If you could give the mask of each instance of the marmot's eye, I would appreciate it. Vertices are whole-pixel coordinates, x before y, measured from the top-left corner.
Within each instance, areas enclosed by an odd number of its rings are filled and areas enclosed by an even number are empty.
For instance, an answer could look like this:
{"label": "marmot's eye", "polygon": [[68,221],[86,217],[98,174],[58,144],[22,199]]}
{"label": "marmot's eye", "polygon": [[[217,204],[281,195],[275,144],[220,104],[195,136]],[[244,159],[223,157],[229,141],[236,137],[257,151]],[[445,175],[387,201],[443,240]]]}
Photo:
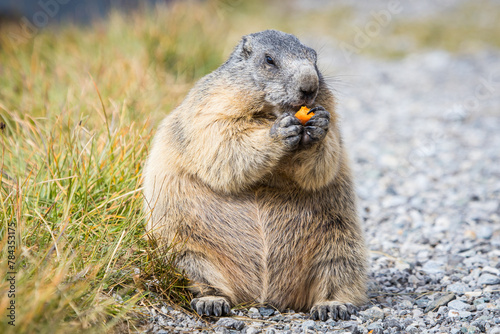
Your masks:
{"label": "marmot's eye", "polygon": [[273,59],[268,55],[266,55],[265,60],[266,58],[266,62],[271,65],[275,65],[275,63]]}

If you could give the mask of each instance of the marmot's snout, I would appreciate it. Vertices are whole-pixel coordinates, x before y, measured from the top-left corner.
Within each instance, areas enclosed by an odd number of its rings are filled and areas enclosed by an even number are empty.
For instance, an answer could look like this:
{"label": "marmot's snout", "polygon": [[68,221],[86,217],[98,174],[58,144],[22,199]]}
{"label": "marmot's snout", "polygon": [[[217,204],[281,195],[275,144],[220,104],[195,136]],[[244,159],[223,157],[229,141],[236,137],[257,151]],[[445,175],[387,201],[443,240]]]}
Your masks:
{"label": "marmot's snout", "polygon": [[317,95],[318,90],[318,86],[317,83],[313,82],[313,80],[308,80],[304,82],[303,82],[299,89],[301,95],[301,99],[304,100],[306,105],[311,104],[313,103]]}
{"label": "marmot's snout", "polygon": [[315,100],[318,93],[319,85],[319,78],[315,68],[308,64],[306,66],[305,64],[301,66],[297,80],[298,86],[298,96],[300,100],[300,105],[307,105],[309,106],[313,104]]}

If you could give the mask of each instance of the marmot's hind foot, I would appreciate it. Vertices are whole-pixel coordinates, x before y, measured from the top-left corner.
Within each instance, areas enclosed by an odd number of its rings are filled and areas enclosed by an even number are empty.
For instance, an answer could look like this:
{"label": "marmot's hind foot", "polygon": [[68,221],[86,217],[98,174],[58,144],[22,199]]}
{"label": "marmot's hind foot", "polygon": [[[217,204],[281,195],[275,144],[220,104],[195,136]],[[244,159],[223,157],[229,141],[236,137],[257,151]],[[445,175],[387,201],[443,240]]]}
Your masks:
{"label": "marmot's hind foot", "polygon": [[190,305],[199,315],[214,316],[220,316],[229,314],[230,310],[230,306],[228,301],[224,297],[216,296],[205,296],[203,297],[195,298],[191,301]]}
{"label": "marmot's hind foot", "polygon": [[313,320],[318,320],[324,321],[331,317],[334,320],[349,320],[351,315],[356,315],[358,311],[356,306],[352,304],[348,303],[343,303],[332,301],[325,302],[319,303],[312,307],[310,313]]}

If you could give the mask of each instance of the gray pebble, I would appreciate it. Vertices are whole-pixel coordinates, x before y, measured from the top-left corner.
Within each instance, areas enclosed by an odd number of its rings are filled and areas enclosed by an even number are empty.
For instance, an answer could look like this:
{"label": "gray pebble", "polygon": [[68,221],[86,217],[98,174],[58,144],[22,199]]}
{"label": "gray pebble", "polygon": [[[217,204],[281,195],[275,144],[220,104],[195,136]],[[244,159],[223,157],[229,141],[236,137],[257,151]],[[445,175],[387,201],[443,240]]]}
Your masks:
{"label": "gray pebble", "polygon": [[260,307],[258,310],[261,315],[264,316],[264,317],[273,315],[275,312],[276,311],[272,308]]}
{"label": "gray pebble", "polygon": [[401,329],[401,325],[398,320],[392,317],[386,317],[383,323],[385,328],[395,328],[399,330]]}
{"label": "gray pebble", "polygon": [[408,278],[408,282],[412,284],[419,285],[423,282],[414,275],[412,275]]}
{"label": "gray pebble", "polygon": [[479,286],[480,285],[489,285],[500,284],[500,277],[487,273],[482,273],[477,282]]}
{"label": "gray pebble", "polygon": [[230,330],[224,327],[215,327],[214,330],[215,333],[220,334],[232,334]]}
{"label": "gray pebble", "polygon": [[368,319],[376,321],[376,320],[383,319],[384,317],[384,313],[382,309],[376,306],[374,306],[364,311],[360,312],[360,316],[363,318],[368,320]]}
{"label": "gray pebble", "polygon": [[433,301],[429,303],[425,310],[425,312],[428,312],[432,310],[437,309],[441,306],[446,305],[451,301],[456,298],[455,294],[452,293],[448,293]]}
{"label": "gray pebble", "polygon": [[316,328],[316,324],[315,321],[311,320],[306,320],[308,321],[303,322],[301,327],[302,327],[303,330],[307,330],[309,329],[314,330]]}
{"label": "gray pebble", "polygon": [[446,290],[450,292],[452,292],[456,294],[460,294],[461,295],[470,290],[469,286],[463,283],[457,282],[458,283],[454,283],[447,286]]}
{"label": "gray pebble", "polygon": [[249,334],[257,334],[261,333],[261,330],[259,328],[253,327],[247,327],[244,332],[244,333]]}
{"label": "gray pebble", "polygon": [[412,309],[413,307],[413,302],[409,300],[406,299],[402,301],[401,302],[400,304],[402,308],[407,309]]}
{"label": "gray pebble", "polygon": [[369,324],[367,327],[368,330],[381,329],[383,329],[383,326],[381,322],[376,322]]}
{"label": "gray pebble", "polygon": [[337,325],[340,328],[352,328],[356,326],[357,324],[357,322],[355,321],[339,321]]}
{"label": "gray pebble", "polygon": [[461,311],[455,310],[450,310],[448,314],[449,317],[452,318],[467,318],[471,316],[472,314],[471,312],[462,310]]}
{"label": "gray pebble", "polygon": [[472,305],[462,302],[464,301],[457,300],[453,300],[448,303],[448,307],[451,309],[459,311],[467,311],[472,309]]}
{"label": "gray pebble", "polygon": [[253,319],[262,319],[262,314],[261,316],[259,310],[254,307],[251,307],[248,311],[248,316]]}
{"label": "gray pebble", "polygon": [[479,298],[476,298],[473,303],[473,304],[477,306],[478,305],[486,303],[488,301],[483,297]]}
{"label": "gray pebble", "polygon": [[484,226],[481,226],[477,229],[476,234],[478,238],[486,239],[488,240],[492,238],[493,234],[493,229],[491,226],[487,226],[483,225]]}
{"label": "gray pebble", "polygon": [[[492,266],[487,266],[482,268],[482,273],[489,273],[498,276],[500,276],[500,269],[491,267]],[[499,263],[500,265],[500,262]]]}
{"label": "gray pebble", "polygon": [[286,318],[283,315],[279,314],[280,315],[276,315],[269,319],[271,321],[277,322],[282,321]]}
{"label": "gray pebble", "polygon": [[465,259],[464,260],[463,262],[468,266],[470,267],[477,266],[483,266],[488,264],[488,260],[485,257],[476,255]]}
{"label": "gray pebble", "polygon": [[405,332],[410,334],[414,334],[422,332],[418,329],[418,328],[412,325],[411,325],[407,327],[406,326]]}
{"label": "gray pebble", "polygon": [[351,334],[362,334],[363,332],[363,330],[358,326],[356,326],[351,329]]}
{"label": "gray pebble", "polygon": [[421,308],[426,308],[426,307],[429,303],[429,298],[425,296],[424,297],[417,299],[415,302],[416,305]]}
{"label": "gray pebble", "polygon": [[422,271],[423,271],[428,274],[440,274],[445,272],[444,268],[445,266],[445,264],[441,262],[430,260],[429,259],[422,267]]}
{"label": "gray pebble", "polygon": [[215,325],[218,326],[240,330],[245,326],[245,323],[243,321],[237,320],[233,318],[220,318]]}
{"label": "gray pebble", "polygon": [[371,334],[382,334],[385,332],[380,324],[377,324],[373,323],[375,324],[370,324],[367,328]]}
{"label": "gray pebble", "polygon": [[258,311],[258,309],[254,307],[250,307],[248,310],[249,313],[257,313]]}
{"label": "gray pebble", "polygon": [[420,318],[423,314],[423,312],[419,309],[414,309],[412,313],[414,318]]}
{"label": "gray pebble", "polygon": [[486,309],[486,310],[490,309],[491,310],[496,308],[494,304],[490,303],[483,303],[481,304],[477,304],[476,309],[477,307],[477,311],[482,311]]}
{"label": "gray pebble", "polygon": [[483,319],[477,319],[472,322],[471,321],[471,325],[475,327],[481,332],[485,332],[485,327],[486,321]]}

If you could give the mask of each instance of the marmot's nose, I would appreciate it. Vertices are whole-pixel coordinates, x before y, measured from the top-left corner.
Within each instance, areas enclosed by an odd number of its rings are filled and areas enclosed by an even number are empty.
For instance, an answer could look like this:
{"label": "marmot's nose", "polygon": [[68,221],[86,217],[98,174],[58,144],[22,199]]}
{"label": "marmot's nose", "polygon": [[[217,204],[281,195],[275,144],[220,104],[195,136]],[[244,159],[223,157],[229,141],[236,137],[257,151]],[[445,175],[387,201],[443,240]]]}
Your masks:
{"label": "marmot's nose", "polygon": [[301,103],[306,104],[310,104],[313,102],[317,95],[319,87],[319,78],[316,70],[314,66],[311,66],[311,64],[304,61],[300,65],[297,72],[296,82],[297,84],[297,97],[302,100]]}
{"label": "marmot's nose", "polygon": [[318,90],[314,87],[310,86],[308,87],[301,87],[300,89],[300,93],[301,93],[303,98],[305,99],[309,99],[314,98],[315,95],[317,91]]}
{"label": "marmot's nose", "polygon": [[313,83],[303,83],[300,87],[299,89],[303,99],[307,100],[311,100],[314,99],[317,93],[318,88],[317,84]]}

